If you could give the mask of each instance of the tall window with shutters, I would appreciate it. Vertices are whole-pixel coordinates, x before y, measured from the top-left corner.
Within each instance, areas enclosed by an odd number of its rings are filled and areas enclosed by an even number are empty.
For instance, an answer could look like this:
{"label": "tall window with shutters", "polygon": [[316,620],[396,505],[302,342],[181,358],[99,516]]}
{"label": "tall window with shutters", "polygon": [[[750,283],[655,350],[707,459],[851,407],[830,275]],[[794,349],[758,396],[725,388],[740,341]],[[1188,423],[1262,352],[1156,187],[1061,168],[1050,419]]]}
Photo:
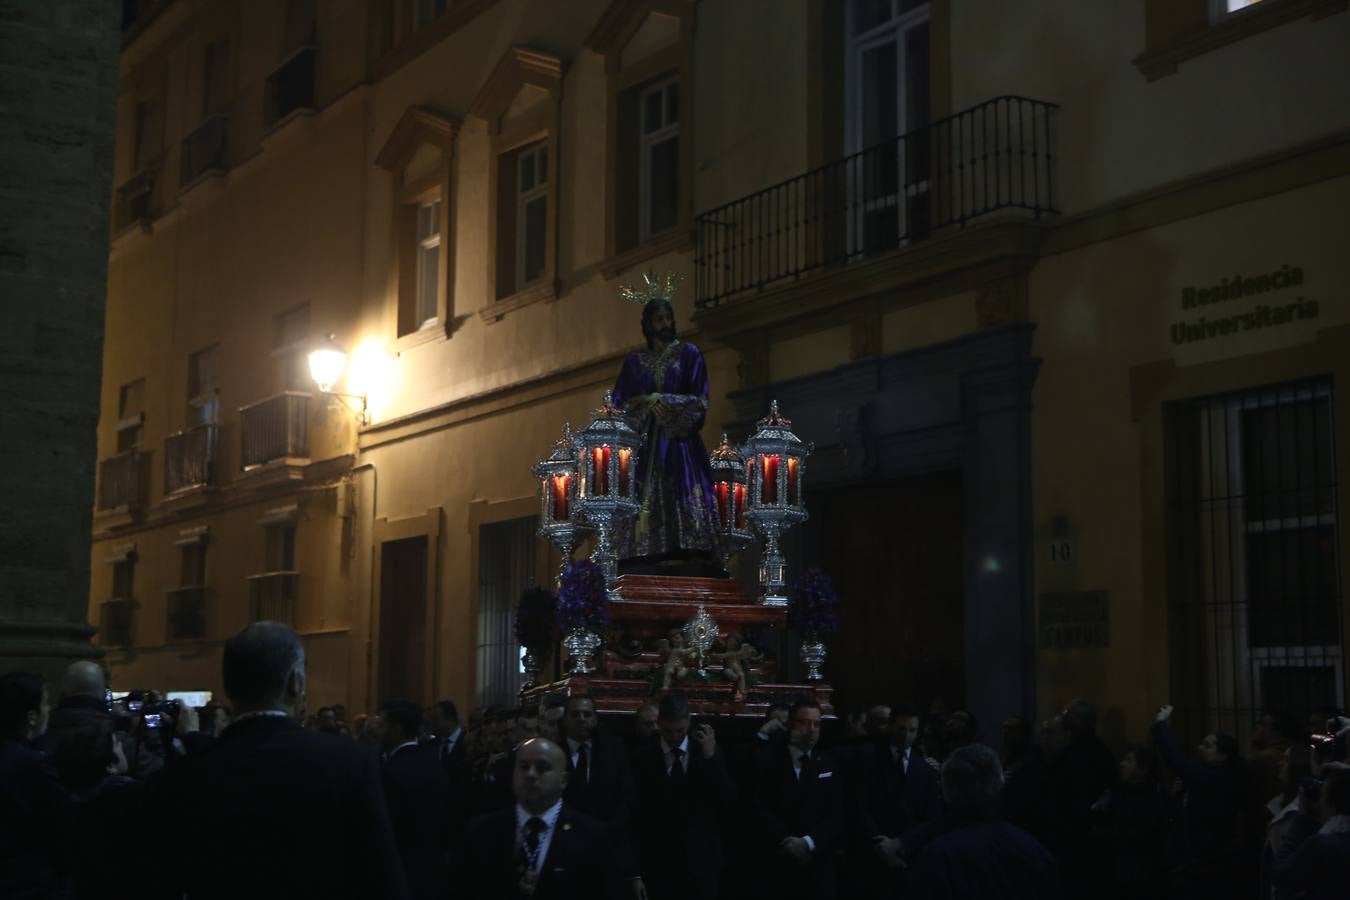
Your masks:
{"label": "tall window with shutters", "polygon": [[680,130],[679,113],[679,77],[669,77],[640,89],[639,110],[639,238],[645,241],[674,227],[677,220],[677,204]]}

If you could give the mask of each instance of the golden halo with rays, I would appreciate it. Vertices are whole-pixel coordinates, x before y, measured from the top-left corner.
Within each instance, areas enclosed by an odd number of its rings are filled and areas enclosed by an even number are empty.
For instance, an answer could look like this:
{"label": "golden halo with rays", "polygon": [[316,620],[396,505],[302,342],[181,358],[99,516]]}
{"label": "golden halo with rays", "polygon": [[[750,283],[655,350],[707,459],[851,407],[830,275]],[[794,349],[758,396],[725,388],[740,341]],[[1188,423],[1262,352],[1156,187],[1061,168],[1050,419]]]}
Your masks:
{"label": "golden halo with rays", "polygon": [[652,270],[643,274],[641,284],[622,284],[619,289],[620,296],[625,300],[636,303],[645,304],[653,299],[661,298],[673,303],[675,293],[683,278],[682,273],[668,272],[658,277]]}

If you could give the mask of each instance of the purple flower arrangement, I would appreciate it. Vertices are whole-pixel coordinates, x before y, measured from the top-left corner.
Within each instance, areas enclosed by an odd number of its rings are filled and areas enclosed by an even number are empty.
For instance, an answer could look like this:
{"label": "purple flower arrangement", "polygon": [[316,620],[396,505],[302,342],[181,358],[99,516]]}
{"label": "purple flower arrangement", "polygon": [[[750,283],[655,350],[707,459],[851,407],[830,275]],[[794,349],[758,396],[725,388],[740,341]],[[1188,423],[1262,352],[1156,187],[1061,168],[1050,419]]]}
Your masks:
{"label": "purple flower arrangement", "polygon": [[840,623],[838,607],[839,601],[830,577],[815,567],[805,571],[795,586],[794,596],[788,611],[788,624],[796,632],[811,639],[817,639],[837,631]]}
{"label": "purple flower arrangement", "polygon": [[553,594],[545,588],[536,586],[524,590],[516,607],[514,625],[515,635],[519,645],[537,652],[545,650],[558,641],[558,625],[557,602]]}
{"label": "purple flower arrangement", "polygon": [[601,568],[590,560],[579,560],[568,564],[562,574],[558,602],[559,620],[564,630],[579,628],[597,631],[609,623],[609,598],[604,574]]}

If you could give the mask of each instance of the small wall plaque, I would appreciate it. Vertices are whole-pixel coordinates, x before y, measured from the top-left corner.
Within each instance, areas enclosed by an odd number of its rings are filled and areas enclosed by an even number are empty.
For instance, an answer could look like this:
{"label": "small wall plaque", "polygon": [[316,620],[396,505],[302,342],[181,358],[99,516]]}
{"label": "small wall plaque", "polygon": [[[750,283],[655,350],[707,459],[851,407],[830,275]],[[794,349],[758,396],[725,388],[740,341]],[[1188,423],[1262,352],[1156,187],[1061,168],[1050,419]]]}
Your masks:
{"label": "small wall plaque", "polygon": [[1104,590],[1041,593],[1039,605],[1039,644],[1042,649],[1099,648],[1109,646],[1109,592]]}

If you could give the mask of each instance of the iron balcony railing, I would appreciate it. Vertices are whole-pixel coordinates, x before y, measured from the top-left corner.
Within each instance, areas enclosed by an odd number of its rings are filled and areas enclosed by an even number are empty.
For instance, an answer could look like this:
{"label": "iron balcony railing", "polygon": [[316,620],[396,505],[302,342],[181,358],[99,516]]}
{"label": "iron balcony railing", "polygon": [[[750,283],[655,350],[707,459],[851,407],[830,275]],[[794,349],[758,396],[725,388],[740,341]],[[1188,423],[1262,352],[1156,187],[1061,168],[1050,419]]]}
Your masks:
{"label": "iron balcony railing", "polygon": [[177,492],[207,485],[212,482],[217,434],[217,425],[208,424],[195,427],[169,436],[165,442],[165,456],[164,489],[166,494],[173,494]]}
{"label": "iron balcony railing", "polygon": [[242,467],[247,470],[280,459],[307,459],[309,450],[307,433],[309,394],[287,391],[240,409],[242,442],[241,451]]}
{"label": "iron balcony railing", "polygon": [[217,113],[208,117],[182,141],[180,186],[185,187],[206,173],[224,171],[226,164],[227,125],[229,120],[225,115]]}
{"label": "iron balcony railing", "polygon": [[167,591],[168,607],[168,633],[171,640],[198,640],[206,637],[206,589],[201,586],[184,586]]}
{"label": "iron balcony railing", "polygon": [[273,621],[294,626],[299,577],[299,573],[294,571],[281,571],[248,576],[250,588],[250,611],[253,621]]}
{"label": "iron balcony railing", "polygon": [[132,449],[103,460],[99,464],[99,487],[97,503],[98,510],[109,510],[123,508],[135,509],[144,506],[146,487],[146,463],[149,455],[138,449]]}
{"label": "iron balcony railing", "polygon": [[699,215],[696,221],[696,305],[710,308],[739,293],[755,291],[824,267],[879,255],[928,237],[934,230],[964,223],[1000,210],[1022,210],[1036,217],[1057,212],[1054,180],[1055,104],[1014,96],[1001,96]]}
{"label": "iron balcony railing", "polygon": [[159,171],[160,161],[156,160],[134,174],[118,187],[114,211],[114,230],[118,232],[135,223],[154,217],[154,190]]}

